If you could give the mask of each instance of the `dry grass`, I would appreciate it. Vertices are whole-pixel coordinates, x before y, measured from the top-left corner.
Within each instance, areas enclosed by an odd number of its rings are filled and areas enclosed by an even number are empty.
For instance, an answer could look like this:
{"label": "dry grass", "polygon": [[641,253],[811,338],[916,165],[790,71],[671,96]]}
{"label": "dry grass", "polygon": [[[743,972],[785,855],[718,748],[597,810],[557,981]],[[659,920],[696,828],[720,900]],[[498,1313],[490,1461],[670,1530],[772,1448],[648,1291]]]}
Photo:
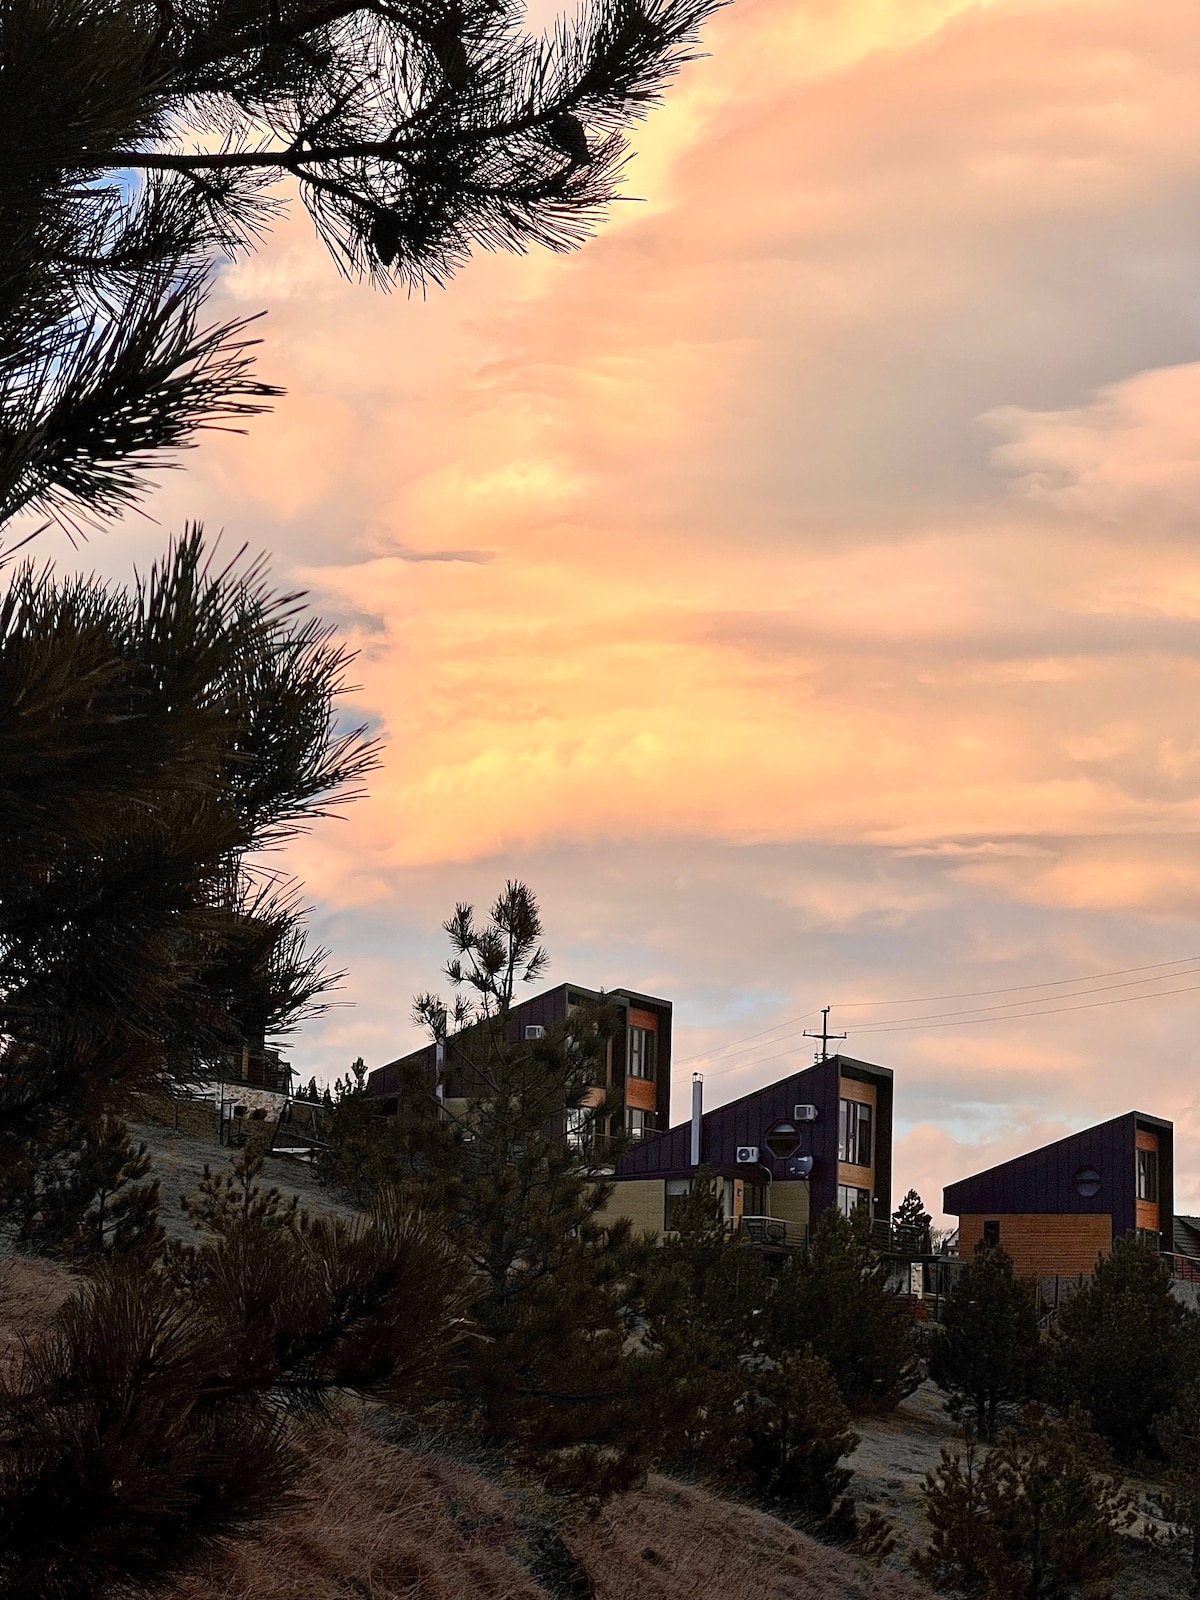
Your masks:
{"label": "dry grass", "polygon": [[0,1373],[11,1374],[19,1360],[23,1341],[34,1339],[48,1330],[54,1316],[74,1289],[76,1280],[69,1272],[49,1262],[15,1256],[0,1260]]}
{"label": "dry grass", "polygon": [[[523,1534],[520,1508],[507,1494],[465,1467],[391,1447],[367,1428],[324,1430],[307,1440],[309,1467],[305,1507],[267,1531],[259,1543],[231,1549],[173,1592],[170,1600],[328,1600],[347,1594],[366,1600],[545,1600],[545,1591],[530,1578],[520,1562]],[[596,1600],[925,1600],[930,1591],[902,1574],[884,1571],[812,1541],[774,1519],[704,1492],[655,1478],[645,1491],[615,1500],[601,1518],[568,1534],[567,1544],[595,1585]]]}
{"label": "dry grass", "polygon": [[334,1427],[309,1435],[303,1446],[308,1460],[303,1507],[268,1529],[257,1543],[232,1547],[174,1590],[170,1600],[331,1600],[340,1596],[357,1596],[364,1600],[543,1600],[543,1593],[509,1551],[518,1546],[522,1535],[512,1501],[476,1474],[443,1460],[397,1450],[365,1427]]}
{"label": "dry grass", "polygon": [[874,1566],[810,1539],[769,1516],[729,1502],[698,1488],[678,1486],[654,1477],[645,1491],[614,1501],[599,1520],[569,1537],[570,1547],[595,1581],[597,1600],[929,1600],[930,1591],[910,1577]]}
{"label": "dry grass", "polygon": [[[265,1529],[257,1542],[228,1547],[171,1592],[171,1600],[546,1600],[544,1592],[520,1561],[529,1524],[515,1498],[463,1465],[391,1446],[368,1425],[349,1417],[347,1423],[302,1435],[306,1466],[303,1507]],[[616,1499],[598,1520],[569,1532],[566,1543],[595,1584],[596,1600],[927,1600],[930,1591],[903,1574],[874,1567],[808,1539],[777,1520],[704,1491],[655,1477],[644,1491]],[[75,1284],[71,1274],[49,1263],[15,1257],[0,1260],[0,1363],[10,1371],[23,1341],[44,1332]]]}

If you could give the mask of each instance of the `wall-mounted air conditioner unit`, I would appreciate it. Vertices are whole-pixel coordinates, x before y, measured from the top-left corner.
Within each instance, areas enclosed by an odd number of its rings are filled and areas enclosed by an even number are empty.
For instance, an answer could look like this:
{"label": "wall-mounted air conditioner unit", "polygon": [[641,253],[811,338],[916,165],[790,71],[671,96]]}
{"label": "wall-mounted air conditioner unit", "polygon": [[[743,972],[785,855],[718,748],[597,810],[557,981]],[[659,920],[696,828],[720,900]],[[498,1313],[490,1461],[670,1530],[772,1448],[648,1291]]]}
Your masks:
{"label": "wall-mounted air conditioner unit", "polygon": [[736,1163],[741,1164],[756,1164],[759,1160],[759,1146],[746,1146],[736,1147]]}
{"label": "wall-mounted air conditioner unit", "polygon": [[526,1041],[537,1040],[541,1039],[544,1035],[544,1026],[539,1024],[526,1024],[524,1028],[524,1037]]}
{"label": "wall-mounted air conditioner unit", "polygon": [[818,1110],[815,1105],[807,1104],[796,1104],[794,1108],[793,1117],[796,1122],[815,1122],[818,1118]]}

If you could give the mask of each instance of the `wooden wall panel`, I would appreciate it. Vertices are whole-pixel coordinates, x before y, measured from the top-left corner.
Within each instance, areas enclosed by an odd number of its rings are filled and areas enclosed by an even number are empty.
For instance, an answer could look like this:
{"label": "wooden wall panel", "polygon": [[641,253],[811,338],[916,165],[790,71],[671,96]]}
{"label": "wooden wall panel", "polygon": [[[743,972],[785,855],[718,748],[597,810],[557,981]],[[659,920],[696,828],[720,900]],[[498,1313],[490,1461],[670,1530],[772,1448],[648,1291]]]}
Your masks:
{"label": "wooden wall panel", "polygon": [[838,1162],[838,1184],[852,1186],[869,1190],[873,1193],[873,1168]]}
{"label": "wooden wall panel", "polygon": [[868,1104],[874,1108],[877,1104],[877,1093],[875,1085],[842,1075],[839,1080],[839,1094],[840,1098]]}
{"label": "wooden wall panel", "polygon": [[1159,1135],[1155,1132],[1138,1127],[1136,1134],[1135,1148],[1141,1150],[1158,1151],[1160,1147]]}
{"label": "wooden wall panel", "polygon": [[1136,1203],[1136,1227],[1156,1233],[1160,1232],[1160,1216],[1158,1203],[1139,1199]]}
{"label": "wooden wall panel", "polygon": [[970,1260],[982,1235],[984,1220],[998,1220],[1000,1224],[1000,1246],[1012,1257],[1017,1274],[1028,1276],[1057,1276],[1071,1277],[1092,1272],[1099,1255],[1111,1251],[1112,1221],[1109,1215],[1035,1214],[993,1214],[990,1218],[985,1215],[963,1215],[960,1220],[958,1255]]}
{"label": "wooden wall panel", "polygon": [[658,1029],[658,1019],[655,1013],[641,1009],[630,1007],[628,1013],[628,1019],[630,1027],[639,1027],[657,1033]]}
{"label": "wooden wall panel", "polygon": [[625,1104],[630,1107],[644,1111],[655,1111],[657,1087],[654,1081],[640,1078],[627,1077],[623,1085]]}
{"label": "wooden wall panel", "polygon": [[809,1183],[801,1181],[777,1181],[771,1184],[769,1192],[770,1215],[774,1218],[807,1226],[810,1219],[810,1198]]}

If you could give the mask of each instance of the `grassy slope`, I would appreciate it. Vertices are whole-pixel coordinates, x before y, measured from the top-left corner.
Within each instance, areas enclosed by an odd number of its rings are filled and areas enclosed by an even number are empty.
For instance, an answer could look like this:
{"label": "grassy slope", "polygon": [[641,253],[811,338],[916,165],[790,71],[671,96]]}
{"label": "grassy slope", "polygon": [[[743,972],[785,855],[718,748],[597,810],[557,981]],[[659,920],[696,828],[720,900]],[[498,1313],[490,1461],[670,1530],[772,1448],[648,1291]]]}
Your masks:
{"label": "grassy slope", "polygon": [[[393,1447],[356,1413],[341,1425],[301,1436],[308,1463],[302,1507],[273,1525],[254,1543],[231,1547],[174,1590],[169,1600],[330,1600],[341,1595],[381,1600],[544,1600],[548,1591],[532,1578],[526,1564],[531,1520],[520,1500],[460,1463]],[[654,1478],[644,1491],[616,1500],[599,1519],[569,1532],[566,1542],[595,1585],[596,1600],[922,1600],[929,1592],[902,1574],[884,1572],[812,1541],[776,1520],[703,1491]],[[42,1332],[73,1287],[71,1275],[48,1263],[11,1256],[0,1263],[0,1362],[11,1371],[23,1340]]]}

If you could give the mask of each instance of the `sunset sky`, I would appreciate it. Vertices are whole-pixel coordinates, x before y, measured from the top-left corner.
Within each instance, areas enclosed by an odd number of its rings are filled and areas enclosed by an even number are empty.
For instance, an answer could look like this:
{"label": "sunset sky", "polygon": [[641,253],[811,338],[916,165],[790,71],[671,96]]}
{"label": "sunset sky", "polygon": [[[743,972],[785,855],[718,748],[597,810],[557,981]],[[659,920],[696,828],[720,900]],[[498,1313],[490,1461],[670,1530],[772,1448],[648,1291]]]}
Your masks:
{"label": "sunset sky", "polygon": [[[298,206],[259,254],[223,274],[218,311],[268,310],[259,370],[290,393],[244,437],[212,435],[162,482],[144,518],[93,539],[82,558],[115,575],[145,564],[187,516],[270,553],[280,582],[300,581],[359,648],[357,706],[388,744],[369,799],[292,852],[316,908],[315,932],[349,971],[340,1006],[296,1037],[289,1054],[305,1078],[390,1059],[412,1045],[411,993],[438,984],[444,915],[523,876],[543,899],[554,981],[631,986],[675,1001],[678,1116],[695,1066],[714,1105],[811,1060],[812,1012],[828,1002],[850,1053],[896,1069],[898,1192],[914,1183],[938,1212],[942,1184],[1075,1128],[1136,1107],[1177,1123],[1177,1210],[1200,1210],[1200,548],[1200,39],[1193,0],[737,0],[706,28],[705,50],[637,135],[623,203],[580,254],[479,258],[446,291],[410,301],[342,282]],[[944,1013],[1005,1005],[1020,985],[1040,1016],[971,1023]]]}

